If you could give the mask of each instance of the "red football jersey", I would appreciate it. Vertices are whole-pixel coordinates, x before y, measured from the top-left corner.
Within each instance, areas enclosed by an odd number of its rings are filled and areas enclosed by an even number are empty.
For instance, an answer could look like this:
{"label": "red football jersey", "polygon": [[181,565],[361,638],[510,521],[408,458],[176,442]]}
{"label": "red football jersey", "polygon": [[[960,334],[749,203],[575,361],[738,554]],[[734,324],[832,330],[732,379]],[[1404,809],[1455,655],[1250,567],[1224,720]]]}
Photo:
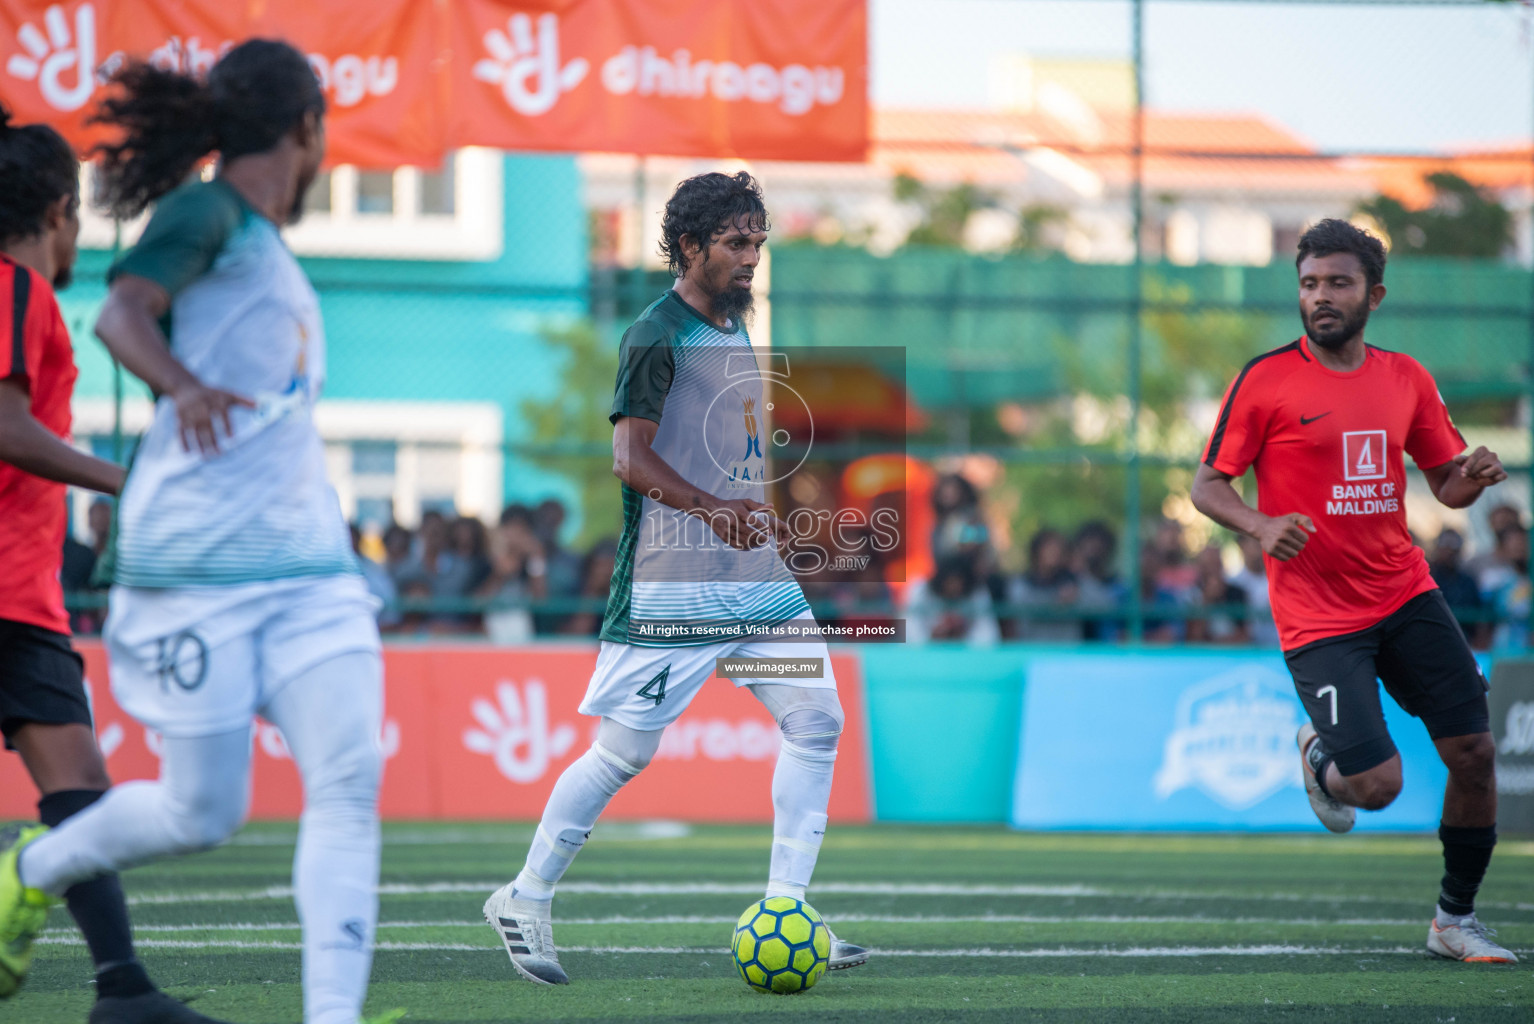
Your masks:
{"label": "red football jersey", "polygon": [[[65,487],[0,462],[0,619],[24,622],[62,633],[70,632],[59,578],[66,524]],[[31,413],[49,431],[67,440],[71,427],[70,403],[77,374],[69,336],[51,286],[40,274],[0,254],[0,378],[22,384],[29,392]]]}
{"label": "red football jersey", "polygon": [[1391,614],[1408,600],[1435,587],[1424,554],[1410,542],[1403,499],[1406,485],[1403,451],[1424,469],[1447,464],[1466,447],[1429,373],[1411,357],[1368,346],[1362,367],[1343,374],[1321,366],[1304,338],[1248,362],[1227,391],[1202,461],[1235,478],[1255,465],[1259,511],[1272,517],[1296,512],[1309,516],[1317,527],[1300,554],[1286,563],[1266,558],[1272,606],[1283,649],[1291,650],[1320,639],[1365,629]]}

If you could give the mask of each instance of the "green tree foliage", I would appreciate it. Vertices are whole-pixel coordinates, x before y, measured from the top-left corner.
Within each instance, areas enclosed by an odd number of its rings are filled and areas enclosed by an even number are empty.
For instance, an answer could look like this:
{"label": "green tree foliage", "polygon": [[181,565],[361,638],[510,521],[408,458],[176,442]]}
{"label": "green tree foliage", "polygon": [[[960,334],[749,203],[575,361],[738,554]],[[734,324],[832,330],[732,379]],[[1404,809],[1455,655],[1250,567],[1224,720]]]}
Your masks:
{"label": "green tree foliage", "polygon": [[[1142,338],[1141,407],[1138,438],[1141,450],[1174,456],[1193,455],[1201,441],[1188,424],[1191,404],[1220,397],[1227,384],[1278,329],[1271,316],[1239,309],[1199,306],[1190,286],[1147,275],[1144,297],[1153,308],[1144,313]],[[1101,352],[1086,352],[1079,346],[1062,342],[1057,347],[1071,391],[1110,406],[1128,393],[1126,360],[1104,358]],[[1129,423],[1123,416],[1113,421],[1105,443],[1121,448],[1128,440]]]}
{"label": "green tree foliage", "polygon": [[577,483],[582,514],[581,532],[576,545],[579,549],[615,533],[622,514],[619,484],[612,475],[611,430],[608,418],[617,366],[617,346],[604,340],[590,322],[582,320],[563,326],[543,328],[544,341],[562,356],[558,385],[548,399],[523,401],[522,412],[532,445],[558,446],[560,450],[533,457],[534,463],[556,471]]}
{"label": "green tree foliage", "polygon": [[1049,204],[1031,204],[1019,210],[1017,235],[1012,248],[1014,252],[1033,253],[1059,252],[1059,247],[1055,242],[1057,231],[1069,223],[1070,215],[1065,208]]}
{"label": "green tree foliage", "polygon": [[[1043,525],[1069,530],[1091,519],[1105,520],[1118,532],[1125,528],[1128,468],[1110,457],[1127,452],[1130,433],[1126,333],[1118,353],[1087,349],[1076,338],[1060,337],[1055,349],[1071,396],[1031,410],[1031,427],[1019,443],[1029,450],[1076,449],[1081,455],[1056,462],[1010,464],[992,496],[1014,530],[1014,562],[1022,556],[1017,547]],[[1142,469],[1140,499],[1142,522],[1148,522],[1186,502],[1194,463],[1205,439],[1188,418],[1194,406],[1217,400],[1248,359],[1265,348],[1280,329],[1271,315],[1223,308],[1199,307],[1189,285],[1147,276],[1146,299],[1158,308],[1144,314],[1140,415],[1136,429],[1141,453],[1175,460],[1172,465],[1147,465]]]}
{"label": "green tree foliage", "polygon": [[996,205],[993,197],[969,182],[946,189],[934,189],[909,174],[899,174],[892,185],[896,201],[916,205],[922,212],[922,220],[907,237],[906,244],[963,248],[966,224],[973,212]]}
{"label": "green tree foliage", "polygon": [[1495,198],[1458,175],[1446,171],[1424,175],[1424,181],[1433,191],[1433,201],[1423,209],[1411,209],[1394,197],[1381,195],[1362,203],[1358,209],[1376,221],[1389,235],[1393,252],[1429,256],[1498,259],[1513,241],[1513,216]]}

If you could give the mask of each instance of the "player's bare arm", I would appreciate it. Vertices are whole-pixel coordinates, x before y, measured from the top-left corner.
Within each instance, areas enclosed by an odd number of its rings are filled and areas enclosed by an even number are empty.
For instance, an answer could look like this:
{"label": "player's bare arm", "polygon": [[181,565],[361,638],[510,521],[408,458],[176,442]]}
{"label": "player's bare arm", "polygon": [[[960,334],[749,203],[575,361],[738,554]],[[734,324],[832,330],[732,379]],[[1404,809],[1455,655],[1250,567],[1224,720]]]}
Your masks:
{"label": "player's bare arm", "polygon": [[1228,529],[1254,537],[1261,543],[1264,553],[1280,561],[1287,561],[1297,556],[1305,546],[1309,534],[1315,532],[1314,522],[1308,517],[1297,512],[1271,518],[1248,506],[1232,485],[1231,477],[1206,464],[1200,464],[1192,487],[1191,498],[1197,510]]}
{"label": "player's bare arm", "polygon": [[204,455],[218,452],[218,438],[215,424],[221,423],[225,435],[231,434],[230,409],[236,406],[253,407],[254,403],[243,396],[205,386],[171,354],[170,347],[157,321],[170,309],[171,298],[162,286],[147,279],[125,274],[114,282],[94,330],[114,357],[158,395],[168,396],[176,406],[183,446],[190,452],[195,444]]}
{"label": "player's bare arm", "polygon": [[1484,445],[1471,452],[1462,454],[1449,462],[1423,471],[1436,499],[1449,508],[1464,508],[1474,503],[1487,488],[1507,479],[1507,474],[1497,454],[1488,450]]}
{"label": "player's bare arm", "polygon": [[124,477],[123,468],[80,452],[53,434],[31,415],[30,396],[24,386],[16,380],[2,380],[0,384],[0,460],[27,472],[47,479],[112,495],[120,491]]}
{"label": "player's bare arm", "polygon": [[663,504],[704,519],[724,542],[739,550],[751,550],[775,536],[781,544],[788,539],[786,526],[773,515],[771,506],[751,499],[722,499],[697,488],[682,477],[653,450],[652,445],[659,423],[642,417],[625,416],[615,423],[613,444],[613,474],[631,488]]}

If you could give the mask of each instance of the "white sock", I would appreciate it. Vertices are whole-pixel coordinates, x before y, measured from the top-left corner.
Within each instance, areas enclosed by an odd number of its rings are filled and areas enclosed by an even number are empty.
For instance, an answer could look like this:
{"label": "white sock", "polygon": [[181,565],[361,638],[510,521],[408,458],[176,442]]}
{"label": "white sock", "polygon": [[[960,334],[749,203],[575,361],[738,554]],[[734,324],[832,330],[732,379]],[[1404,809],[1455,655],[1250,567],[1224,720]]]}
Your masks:
{"label": "white sock", "polygon": [[836,751],[803,747],[784,739],[772,782],[772,797],[775,816],[767,895],[789,895],[801,900],[811,879],[828,820],[826,812],[830,795]]}
{"label": "white sock", "polygon": [[58,896],[77,882],[170,856],[191,853],[218,845],[234,833],[244,819],[249,797],[250,740],[248,727],[230,733],[198,738],[164,738],[159,782],[131,781],[113,787],[101,799],[27,846],[19,864],[23,884]]}
{"label": "white sock", "polygon": [[1448,912],[1441,906],[1436,906],[1435,917],[1435,922],[1439,928],[1458,926],[1476,917],[1473,911],[1470,915],[1455,915]]}
{"label": "white sock", "polygon": [[360,650],[330,659],[289,682],[262,712],[280,730],[304,780],[305,801],[294,864],[295,902],[303,932],[303,985],[306,1024],[357,1024],[370,974],[376,920],[380,841],[377,801],[383,758],[378,745],[382,715],[382,668],[379,654]]}
{"label": "white sock", "polygon": [[556,885],[586,842],[598,818],[613,797],[638,772],[598,744],[594,745],[565,770],[555,784],[529,850],[525,864],[514,883],[514,897],[540,901],[552,899]]}

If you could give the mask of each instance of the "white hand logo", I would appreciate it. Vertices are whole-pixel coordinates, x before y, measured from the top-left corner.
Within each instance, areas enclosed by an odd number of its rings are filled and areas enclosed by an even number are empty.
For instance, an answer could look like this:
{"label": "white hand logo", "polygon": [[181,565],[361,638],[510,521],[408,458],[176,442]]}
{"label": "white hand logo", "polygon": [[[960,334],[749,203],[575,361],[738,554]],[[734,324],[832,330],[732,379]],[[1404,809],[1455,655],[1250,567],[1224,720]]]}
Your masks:
{"label": "white hand logo", "polygon": [[585,77],[589,70],[589,62],[583,58],[576,58],[561,66],[559,52],[558,17],[551,13],[539,16],[535,41],[531,17],[523,12],[511,16],[508,23],[509,35],[496,28],[486,32],[483,42],[491,57],[480,59],[471,70],[476,79],[500,86],[507,103],[519,113],[529,116],[541,115],[551,109],[563,93],[573,90]]}
{"label": "white hand logo", "polygon": [[504,681],[497,684],[498,708],[488,700],[476,699],[470,709],[484,730],[468,729],[463,734],[465,749],[493,757],[497,767],[506,778],[521,785],[536,782],[546,773],[551,760],[567,752],[576,738],[576,730],[568,724],[549,730],[546,690],[542,681],[534,679],[526,683],[520,695],[515,684]]}
{"label": "white hand logo", "polygon": [[[95,90],[96,36],[95,12],[91,3],[82,3],[77,10],[73,39],[64,9],[59,5],[48,6],[44,19],[48,31],[47,38],[32,22],[24,23],[18,31],[18,41],[26,53],[12,55],[6,65],[7,72],[14,77],[29,81],[36,80],[45,101],[60,111],[74,111],[84,106]],[[69,69],[74,69],[75,81],[73,86],[66,86],[62,79]]]}
{"label": "white hand logo", "polygon": [[97,738],[98,745],[103,757],[109,759],[112,755],[121,745],[125,737],[124,729],[119,723],[110,723],[100,730]]}

